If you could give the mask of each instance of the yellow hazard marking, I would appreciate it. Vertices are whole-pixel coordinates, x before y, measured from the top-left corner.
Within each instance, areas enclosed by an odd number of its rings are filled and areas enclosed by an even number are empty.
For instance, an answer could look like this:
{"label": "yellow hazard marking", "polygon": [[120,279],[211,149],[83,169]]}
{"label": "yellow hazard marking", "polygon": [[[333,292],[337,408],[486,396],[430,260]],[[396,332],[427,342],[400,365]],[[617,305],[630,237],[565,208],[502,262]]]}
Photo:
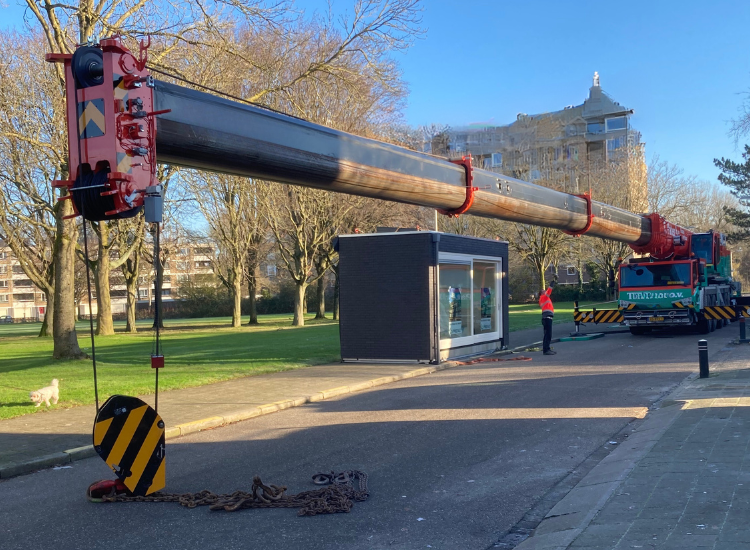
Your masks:
{"label": "yellow hazard marking", "polygon": [[103,421],[95,423],[94,434],[94,445],[96,446],[101,444],[114,418],[110,418]]}
{"label": "yellow hazard marking", "polygon": [[146,496],[147,495],[160,490],[164,488],[166,484],[165,479],[165,459],[163,458],[155,475],[153,479],[151,484],[146,492]]}
{"label": "yellow hazard marking", "polygon": [[619,309],[617,310],[610,310],[588,311],[574,313],[574,321],[586,323],[608,323],[621,322],[625,319]]}
{"label": "yellow hazard marking", "polygon": [[677,303],[674,303],[675,307],[679,308],[681,309],[685,307],[683,303],[679,302],[675,302]]}
{"label": "yellow hazard marking", "polygon": [[126,421],[115,443],[107,457],[106,461],[110,466],[119,464],[133,437],[137,428],[141,421],[148,407],[149,406],[145,405],[134,409],[130,412]]}
{"label": "yellow hazard marking", "polygon": [[99,129],[103,133],[105,133],[105,115],[97,107],[93,101],[89,101],[85,103],[85,107],[78,120],[79,128],[79,135],[83,135],[89,122],[93,122]]}
{"label": "yellow hazard marking", "polygon": [[[126,154],[118,153],[117,155],[118,157],[117,171],[124,173],[130,173],[131,169],[131,157]],[[121,156],[122,154],[122,158],[119,158]]]}
{"label": "yellow hazard marking", "polygon": [[129,90],[125,88],[124,81],[120,81],[118,85],[114,89],[114,98],[117,99],[126,100],[128,95]]}
{"label": "yellow hazard marking", "polygon": [[718,320],[727,319],[732,319],[736,316],[734,307],[730,306],[709,306],[704,308],[704,317],[707,319],[714,319]]}
{"label": "yellow hazard marking", "polygon": [[125,485],[132,491],[134,491],[143,473],[151,458],[153,453],[160,441],[163,431],[158,426],[159,419],[157,418],[151,427],[140,449],[136,458],[130,468],[131,476],[125,480]]}

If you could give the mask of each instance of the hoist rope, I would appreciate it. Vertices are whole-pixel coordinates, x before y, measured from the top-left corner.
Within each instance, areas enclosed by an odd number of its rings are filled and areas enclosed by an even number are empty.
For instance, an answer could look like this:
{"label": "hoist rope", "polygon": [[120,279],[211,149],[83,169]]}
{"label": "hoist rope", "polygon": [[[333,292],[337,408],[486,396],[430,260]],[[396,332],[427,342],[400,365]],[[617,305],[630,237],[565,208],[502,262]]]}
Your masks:
{"label": "hoist rope", "polygon": [[[75,209],[80,209],[79,212],[82,218],[84,241],[84,261],[86,268],[89,322],[90,328],[90,335],[92,350],[92,359],[96,410],[99,411],[98,387],[96,364],[95,337],[93,325],[92,300],[92,296],[90,276],[90,268],[88,248],[87,228],[87,221],[85,215],[86,200],[81,200],[79,204],[75,204]],[[78,120],[76,124],[79,131],[77,142],[78,163],[75,183],[83,184],[79,186],[86,188],[95,184],[95,173],[89,172],[85,182],[81,162],[82,154],[80,124]],[[71,188],[68,192],[72,195],[71,199],[75,203],[76,198]],[[76,79],[75,83],[76,97],[79,85]],[[85,193],[89,193],[88,189]]]}
{"label": "hoist rope", "polygon": [[[90,335],[92,350],[92,356],[95,396],[96,410],[99,411],[98,386],[96,364],[95,337],[93,323],[92,298],[88,245],[87,230],[87,221],[85,217],[84,206],[85,201],[81,201],[81,214],[83,223],[84,245],[84,261],[86,268],[87,289],[88,297],[88,307],[90,331]],[[80,159],[80,139],[78,145]],[[79,179],[81,177],[79,172]],[[99,228],[106,231],[106,229]]]}

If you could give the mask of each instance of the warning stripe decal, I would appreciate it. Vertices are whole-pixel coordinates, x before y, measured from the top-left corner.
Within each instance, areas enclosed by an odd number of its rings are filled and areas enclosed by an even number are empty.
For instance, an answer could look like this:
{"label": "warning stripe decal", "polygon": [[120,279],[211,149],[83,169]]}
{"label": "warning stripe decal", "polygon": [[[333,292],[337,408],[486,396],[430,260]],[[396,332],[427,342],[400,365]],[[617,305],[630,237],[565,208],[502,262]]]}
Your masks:
{"label": "warning stripe decal", "polygon": [[617,323],[622,322],[624,318],[620,310],[608,310],[586,311],[582,311],[574,312],[574,321],[585,323]]}
{"label": "warning stripe decal", "polygon": [[[714,319],[718,320],[729,319],[733,319],[737,316],[735,312],[735,308],[732,306],[706,306],[703,311],[705,319]],[[744,311],[744,306],[740,306],[736,309],[743,309]]]}
{"label": "warning stripe decal", "polygon": [[119,434],[115,443],[107,457],[106,462],[112,464],[119,464],[137,429],[146,410],[147,406],[143,406],[131,411],[122,429]]}

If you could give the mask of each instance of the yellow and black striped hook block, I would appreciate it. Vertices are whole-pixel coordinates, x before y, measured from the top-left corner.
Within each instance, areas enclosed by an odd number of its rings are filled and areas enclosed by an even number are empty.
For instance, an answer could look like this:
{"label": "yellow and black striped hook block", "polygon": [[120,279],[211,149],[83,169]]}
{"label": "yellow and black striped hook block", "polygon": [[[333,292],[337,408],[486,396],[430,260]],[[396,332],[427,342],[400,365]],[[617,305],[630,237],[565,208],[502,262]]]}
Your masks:
{"label": "yellow and black striped hook block", "polygon": [[165,424],[153,408],[138,398],[119,395],[114,395],[107,400],[97,413],[93,434],[94,449],[134,496],[145,496],[165,488]]}

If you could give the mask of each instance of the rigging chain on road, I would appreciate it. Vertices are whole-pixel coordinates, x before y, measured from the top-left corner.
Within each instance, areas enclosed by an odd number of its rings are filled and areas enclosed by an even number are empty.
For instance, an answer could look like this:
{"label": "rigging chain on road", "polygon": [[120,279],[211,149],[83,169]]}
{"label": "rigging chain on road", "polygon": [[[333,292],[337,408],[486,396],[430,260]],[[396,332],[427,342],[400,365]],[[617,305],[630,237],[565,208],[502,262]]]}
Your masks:
{"label": "rigging chain on road", "polygon": [[[183,506],[190,508],[207,505],[212,512],[217,510],[232,511],[249,508],[300,508],[298,516],[311,516],[323,514],[350,512],[354,502],[361,502],[368,499],[367,474],[358,470],[349,470],[336,474],[335,472],[315,474],[312,478],[315,485],[328,485],[323,488],[290,495],[285,494],[287,486],[265,485],[259,476],[253,477],[253,484],[250,492],[241,491],[225,494],[218,494],[205,490],[195,493],[170,493],[158,492],[148,496],[131,496],[124,485],[120,480],[99,482],[91,485],[87,492],[88,499],[93,502],[177,502]],[[358,480],[359,490],[354,488],[354,479]]]}

